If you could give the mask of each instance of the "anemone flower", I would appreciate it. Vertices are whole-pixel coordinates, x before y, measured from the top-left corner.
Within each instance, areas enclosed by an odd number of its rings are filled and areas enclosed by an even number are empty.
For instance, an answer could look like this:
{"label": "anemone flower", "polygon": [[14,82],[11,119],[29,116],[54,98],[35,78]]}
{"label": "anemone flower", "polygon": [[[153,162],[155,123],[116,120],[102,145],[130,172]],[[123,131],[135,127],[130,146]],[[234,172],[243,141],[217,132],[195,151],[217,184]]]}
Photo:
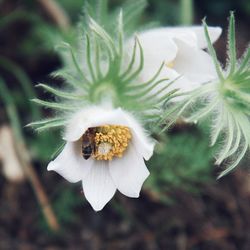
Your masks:
{"label": "anemone flower", "polygon": [[[190,91],[201,84],[214,79],[217,77],[213,61],[210,55],[203,50],[207,48],[206,38],[205,40],[204,30],[202,26],[194,26],[192,27],[164,28],[158,28],[146,31],[139,34],[138,37],[144,52],[144,68],[140,77],[144,80],[152,76],[153,74],[162,63],[165,63],[165,67],[161,72],[159,78],[177,79],[173,86],[179,88],[183,91]],[[220,27],[209,27],[209,34],[213,44],[219,37],[222,31]]]}
{"label": "anemone flower", "polygon": [[[74,183],[82,180],[83,190],[86,198],[92,206],[95,211],[100,211],[113,196],[117,189],[126,196],[135,198],[138,197],[143,183],[148,176],[149,172],[144,162],[150,158],[153,153],[154,143],[150,140],[140,124],[129,114],[120,108],[116,109],[106,109],[99,107],[93,106],[82,110],[73,115],[65,130],[64,138],[66,142],[65,147],[55,160],[51,161],[48,166],[48,170],[54,170],[70,182]],[[87,131],[91,131],[91,137],[86,140],[90,143],[84,144],[84,136],[86,136]],[[84,146],[90,146],[87,151],[88,155],[84,157]]]}
{"label": "anemone flower", "polygon": [[[37,104],[56,111],[54,116],[50,118],[33,122],[29,125],[41,131],[59,127],[65,130],[63,138],[66,143],[64,148],[55,160],[49,163],[48,170],[53,170],[57,172],[70,182],[82,181],[84,194],[92,206],[97,211],[101,210],[112,197],[117,189],[126,196],[133,197],[138,197],[143,183],[149,174],[144,162],[150,158],[153,153],[154,144],[143,128],[147,128],[148,134],[153,134],[159,128],[154,125],[159,118],[159,111],[164,102],[178,91],[173,90],[160,97],[157,93],[150,94],[151,90],[167,79],[156,80],[161,69],[156,70],[151,78],[144,82],[138,82],[138,76],[143,69],[144,61],[142,48],[137,38],[131,51],[132,58],[126,65],[124,56],[122,14],[120,14],[118,21],[119,30],[115,37],[111,37],[100,25],[90,18],[87,24],[89,29],[85,29],[84,51],[76,49],[69,44],[62,44],[64,53],[68,53],[70,59],[65,66],[53,75],[65,80],[65,86],[59,89],[42,83],[37,85],[56,97],[51,101],[36,99],[32,100]],[[134,67],[134,60],[136,52],[140,54],[138,67]],[[174,82],[168,82],[161,90],[166,90]],[[84,57],[85,65],[81,64]]]}
{"label": "anemone flower", "polygon": [[[55,96],[54,100],[49,100],[34,99],[33,102],[56,111],[53,117],[28,124],[40,131],[59,127],[65,129],[63,138],[66,143],[64,148],[54,161],[49,163],[48,170],[54,170],[70,182],[77,182],[82,181],[83,190],[86,198],[96,211],[100,211],[112,197],[117,189],[127,197],[138,197],[143,183],[150,173],[143,161],[148,159],[153,155],[154,144],[143,128],[147,128],[149,134],[157,134],[166,123],[165,114],[165,103],[179,96],[178,90],[172,87],[176,85],[175,78],[170,79],[169,75],[165,76],[163,72],[173,72],[177,75],[184,72],[175,71],[175,67],[182,63],[177,60],[181,54],[181,48],[176,45],[182,42],[196,52],[198,57],[201,53],[205,58],[210,57],[200,48],[205,41],[199,40],[199,47],[194,35],[199,33],[197,28],[196,33],[177,31],[158,37],[160,44],[155,51],[145,45],[150,41],[154,41],[158,33],[153,32],[147,40],[147,33],[133,40],[133,46],[131,50],[125,51],[127,40],[124,36],[122,12],[118,17],[118,32],[112,36],[94,20],[89,18],[87,26],[83,31],[85,35],[83,41],[84,51],[66,43],[62,44],[63,54],[67,52],[68,59],[63,68],[52,74],[64,80],[63,88],[53,87],[43,83],[37,85]],[[189,60],[194,60],[194,55],[183,59],[187,65]],[[188,42],[186,44],[184,37],[185,33]],[[207,65],[205,60],[204,72]],[[162,43],[165,38],[166,43]]]}

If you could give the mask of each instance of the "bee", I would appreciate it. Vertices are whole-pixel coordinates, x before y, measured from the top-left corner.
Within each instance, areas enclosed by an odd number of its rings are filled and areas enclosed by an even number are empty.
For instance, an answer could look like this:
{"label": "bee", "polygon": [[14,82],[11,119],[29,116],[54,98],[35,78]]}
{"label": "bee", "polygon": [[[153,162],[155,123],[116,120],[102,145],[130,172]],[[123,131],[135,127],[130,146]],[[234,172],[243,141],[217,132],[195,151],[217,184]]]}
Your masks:
{"label": "bee", "polygon": [[96,150],[95,141],[96,128],[90,128],[83,134],[82,139],[82,155],[85,160],[89,159],[91,156],[95,151]]}

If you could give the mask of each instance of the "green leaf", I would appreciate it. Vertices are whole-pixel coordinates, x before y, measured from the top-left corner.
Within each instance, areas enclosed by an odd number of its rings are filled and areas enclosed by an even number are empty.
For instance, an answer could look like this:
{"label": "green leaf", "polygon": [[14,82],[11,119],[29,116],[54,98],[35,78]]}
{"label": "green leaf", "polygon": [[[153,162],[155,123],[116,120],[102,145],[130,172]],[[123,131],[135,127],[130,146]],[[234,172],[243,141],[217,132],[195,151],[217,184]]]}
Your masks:
{"label": "green leaf", "polygon": [[84,95],[76,95],[68,92],[53,88],[45,84],[40,84],[36,85],[36,87],[40,87],[49,92],[59,97],[66,98],[64,99],[78,100],[82,100],[84,97]]}
{"label": "green leaf", "polygon": [[230,13],[229,26],[229,33],[228,37],[229,45],[229,52],[230,70],[229,75],[231,76],[235,71],[237,58],[236,57],[236,50],[235,33],[235,22],[234,13],[232,12]]}
{"label": "green leaf", "polygon": [[72,107],[72,105],[67,105],[63,103],[51,102],[44,101],[39,99],[32,99],[31,101],[37,104],[48,108],[60,110],[75,110],[75,107]]}
{"label": "green leaf", "polygon": [[59,118],[55,117],[57,118],[51,118],[38,121],[32,122],[26,125],[26,127],[33,127],[37,128],[45,126],[52,124],[60,124],[64,125],[65,124],[65,120],[63,118]]}
{"label": "green leaf", "polygon": [[216,53],[211,41],[209,34],[207,25],[205,21],[205,19],[204,18],[203,23],[205,36],[208,46],[209,53],[211,54],[216,70],[218,76],[221,82],[225,81],[224,80],[224,76],[223,76],[221,67],[219,61],[218,61]]}
{"label": "green leaf", "polygon": [[21,123],[19,118],[17,110],[12,96],[10,91],[7,87],[7,85],[1,77],[0,78],[0,93],[1,99],[5,105],[5,109],[6,108],[9,120],[10,120],[11,126],[14,132],[14,134],[18,140],[23,140],[22,129]]}

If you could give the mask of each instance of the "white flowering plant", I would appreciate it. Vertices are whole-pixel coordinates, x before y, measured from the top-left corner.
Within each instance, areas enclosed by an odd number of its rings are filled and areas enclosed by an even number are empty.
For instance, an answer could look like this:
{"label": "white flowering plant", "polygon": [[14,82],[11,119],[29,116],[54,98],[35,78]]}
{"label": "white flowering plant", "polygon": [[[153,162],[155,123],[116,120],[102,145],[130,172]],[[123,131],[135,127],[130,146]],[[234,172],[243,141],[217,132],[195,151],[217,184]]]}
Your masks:
{"label": "white flowering plant", "polygon": [[[237,60],[235,34],[235,19],[232,11],[229,19],[228,42],[228,61],[225,68],[222,67],[218,60],[209,35],[208,28],[204,20],[204,26],[205,36],[207,41],[209,53],[212,57],[217,76],[214,80],[207,82],[187,93],[187,96],[178,104],[167,109],[161,121],[168,119],[167,126],[170,126],[177,118],[181,116],[188,122],[192,122],[196,123],[205,120],[210,124],[211,130],[211,146],[218,144],[222,144],[216,156],[216,164],[219,165],[225,161],[227,168],[218,177],[222,177],[236,167],[245,155],[249,147],[249,131],[250,127],[249,118],[249,83],[250,77],[249,73],[250,51],[249,46],[241,59]],[[194,105],[194,103],[199,103],[199,105]]]}
{"label": "white flowering plant", "polygon": [[[64,43],[59,46],[65,63],[63,68],[53,73],[53,76],[64,79],[65,84],[64,88],[55,88],[45,84],[37,85],[56,97],[55,101],[33,100],[36,104],[55,110],[55,117],[30,123],[38,132],[58,127],[63,129],[64,147],[57,157],[49,163],[48,170],[56,171],[71,183],[82,181],[85,197],[96,211],[100,211],[114,195],[117,189],[124,195],[134,198],[138,197],[143,184],[150,173],[144,163],[152,157],[158,135],[173,124],[180,118],[188,122],[196,122],[207,116],[212,127],[212,145],[216,144],[221,133],[226,135],[225,144],[219,153],[216,163],[221,164],[224,159],[236,154],[236,158],[222,174],[223,175],[235,167],[243,157],[249,146],[248,90],[247,85],[249,77],[249,48],[241,62],[237,63],[236,59],[234,29],[234,15],[230,16],[229,39],[229,65],[224,71],[218,62],[212,43],[216,41],[221,33],[220,27],[208,27],[204,21],[204,33],[202,27],[160,28],[135,33],[136,29],[128,30],[129,16],[121,11],[109,23],[116,20],[117,29],[113,29],[99,18],[94,13],[87,5],[84,18],[78,28],[79,40],[75,44]],[[142,8],[137,8],[133,5],[132,17],[136,19]]]}

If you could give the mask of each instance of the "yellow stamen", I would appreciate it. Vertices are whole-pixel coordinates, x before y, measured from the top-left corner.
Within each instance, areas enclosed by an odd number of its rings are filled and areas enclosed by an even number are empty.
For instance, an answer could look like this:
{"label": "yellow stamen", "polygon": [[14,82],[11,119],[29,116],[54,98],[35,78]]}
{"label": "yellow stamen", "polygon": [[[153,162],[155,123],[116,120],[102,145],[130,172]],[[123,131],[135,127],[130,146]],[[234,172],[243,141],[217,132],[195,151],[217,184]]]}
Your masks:
{"label": "yellow stamen", "polygon": [[167,63],[166,62],[166,66],[170,68],[173,68],[174,66],[174,61],[172,61]]}
{"label": "yellow stamen", "polygon": [[95,136],[95,141],[96,149],[93,156],[97,160],[112,160],[114,156],[115,157],[122,157],[123,154],[127,148],[130,140],[131,138],[131,133],[128,127],[117,125],[103,125],[105,126],[98,127]]}

